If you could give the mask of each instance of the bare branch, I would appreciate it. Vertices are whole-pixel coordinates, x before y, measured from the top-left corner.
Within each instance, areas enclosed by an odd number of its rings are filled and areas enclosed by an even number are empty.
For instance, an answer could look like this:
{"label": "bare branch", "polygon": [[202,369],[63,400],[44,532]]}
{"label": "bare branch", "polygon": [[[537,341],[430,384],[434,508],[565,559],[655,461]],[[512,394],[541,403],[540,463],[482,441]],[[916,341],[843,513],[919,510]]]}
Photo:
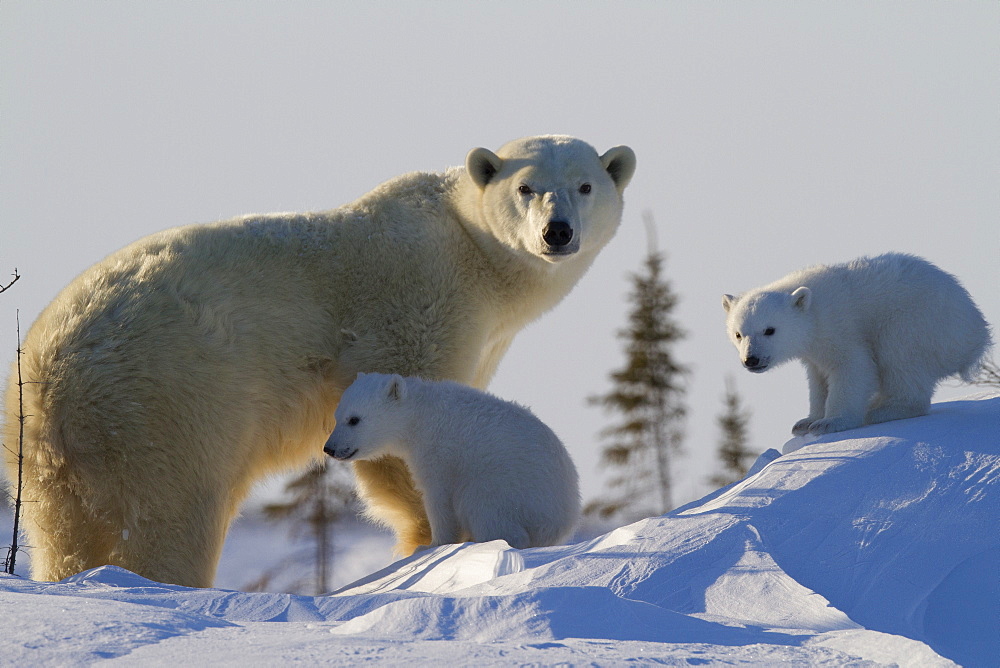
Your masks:
{"label": "bare branch", "polygon": [[10,282],[3,286],[0,286],[0,293],[3,293],[19,280],[20,276],[15,268],[13,274],[13,278]]}
{"label": "bare branch", "polygon": [[973,384],[990,387],[1000,387],[1000,366],[991,359],[985,359],[981,365],[979,375],[974,379]]}

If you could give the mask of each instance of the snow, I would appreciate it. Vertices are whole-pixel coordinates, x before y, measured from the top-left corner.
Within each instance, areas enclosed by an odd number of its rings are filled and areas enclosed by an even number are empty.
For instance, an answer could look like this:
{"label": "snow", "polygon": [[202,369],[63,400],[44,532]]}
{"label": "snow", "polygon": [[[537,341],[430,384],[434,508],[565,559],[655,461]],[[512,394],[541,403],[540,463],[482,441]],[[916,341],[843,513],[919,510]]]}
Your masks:
{"label": "snow", "polygon": [[765,453],[746,479],[661,517],[646,519],[579,544],[517,551],[500,542],[442,546],[393,563],[325,597],[188,588],[152,582],[116,567],[104,566],[56,583],[41,583],[14,576],[0,576],[0,603],[7,612],[0,644],[1,663],[81,665],[109,661],[137,664],[274,664],[293,661],[351,666],[362,662],[471,665],[659,663],[663,664],[804,665],[996,666],[1000,645],[1000,397],[981,395],[933,406],[932,415],[809,439],[797,439]]}

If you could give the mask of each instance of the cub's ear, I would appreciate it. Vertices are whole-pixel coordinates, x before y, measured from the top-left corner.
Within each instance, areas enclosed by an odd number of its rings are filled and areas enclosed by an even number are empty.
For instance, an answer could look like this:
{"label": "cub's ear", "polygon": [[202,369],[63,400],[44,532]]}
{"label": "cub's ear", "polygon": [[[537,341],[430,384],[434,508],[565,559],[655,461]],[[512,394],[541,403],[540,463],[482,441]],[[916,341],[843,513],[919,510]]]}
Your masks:
{"label": "cub's ear", "polygon": [[794,290],[791,294],[792,305],[796,308],[802,311],[807,311],[811,303],[811,290],[804,286],[802,286]]}
{"label": "cub's ear", "polygon": [[400,400],[404,398],[406,393],[405,380],[402,376],[395,374],[389,380],[386,392],[387,397],[391,400]]}
{"label": "cub's ear", "polygon": [[724,309],[727,313],[730,311],[732,304],[736,301],[736,297],[730,294],[724,294],[722,297],[722,304]]}
{"label": "cub's ear", "polygon": [[623,192],[633,177],[636,166],[636,157],[634,152],[630,147],[622,145],[610,149],[600,156],[601,163],[614,182],[619,193]]}
{"label": "cub's ear", "polygon": [[503,161],[494,153],[488,149],[480,147],[471,150],[468,154],[466,160],[466,168],[469,175],[472,180],[480,189],[484,188],[501,169]]}

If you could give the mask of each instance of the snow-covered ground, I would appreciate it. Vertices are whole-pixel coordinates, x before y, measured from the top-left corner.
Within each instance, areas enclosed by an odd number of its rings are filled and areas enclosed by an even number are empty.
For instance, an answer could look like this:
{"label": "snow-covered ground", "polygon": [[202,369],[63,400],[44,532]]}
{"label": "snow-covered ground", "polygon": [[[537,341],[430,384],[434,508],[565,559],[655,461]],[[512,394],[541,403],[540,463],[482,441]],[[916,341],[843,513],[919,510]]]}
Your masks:
{"label": "snow-covered ground", "polygon": [[[114,567],[98,568],[58,583],[40,583],[13,576],[0,576],[0,604],[5,612],[0,642],[0,663],[15,665],[74,665],[113,661],[145,665],[275,665],[291,661],[351,665],[366,662],[469,665],[570,664],[622,665],[630,661],[667,664],[808,665],[997,666],[1000,657],[1000,397],[981,396],[935,405],[930,416],[878,425],[812,440],[793,439],[779,452],[769,449],[747,479],[659,518],[647,519],[577,545],[517,551],[500,542],[446,546],[389,565],[326,597],[186,588],[155,583]],[[253,544],[227,545],[227,551],[260,556]],[[240,574],[224,567],[219,575],[232,587]],[[381,544],[363,548],[367,555],[383,554]]]}

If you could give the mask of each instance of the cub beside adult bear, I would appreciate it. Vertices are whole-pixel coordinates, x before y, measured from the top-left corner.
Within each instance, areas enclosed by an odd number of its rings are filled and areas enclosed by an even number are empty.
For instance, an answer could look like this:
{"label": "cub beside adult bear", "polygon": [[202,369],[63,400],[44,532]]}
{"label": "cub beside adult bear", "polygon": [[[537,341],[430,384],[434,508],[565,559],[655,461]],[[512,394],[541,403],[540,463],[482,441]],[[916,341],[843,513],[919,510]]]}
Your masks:
{"label": "cub beside adult bear", "polygon": [[[465,166],[440,173],[410,173],[387,182],[351,204],[327,212],[249,216],[211,224],[180,227],[147,237],[113,254],[78,276],[38,317],[23,342],[24,412],[24,524],[32,550],[32,578],[54,581],[95,566],[114,563],[153,580],[192,586],[211,586],[227,528],[254,483],[264,475],[302,465],[321,454],[340,395],[362,370],[450,380],[484,388],[517,331],[562,300],[620,225],[623,193],[636,168],[633,150],[620,145],[600,155],[583,141],[563,135],[515,140],[495,152],[480,147],[469,152]],[[432,540],[422,500],[405,465],[397,458],[354,464],[361,495],[395,533],[403,555]],[[18,391],[16,374],[8,385],[3,443],[18,443]],[[5,456],[9,478],[16,479],[17,463],[8,446]]]}
{"label": "cub beside adult bear", "polygon": [[526,408],[472,388],[449,381],[433,381],[383,374],[361,374],[343,395],[336,411],[336,426],[323,450],[338,460],[374,460],[391,454],[404,460],[422,494],[431,528],[430,547],[457,542],[503,540],[516,549],[560,544],[570,536],[580,513],[578,474],[568,452],[555,434]]}

